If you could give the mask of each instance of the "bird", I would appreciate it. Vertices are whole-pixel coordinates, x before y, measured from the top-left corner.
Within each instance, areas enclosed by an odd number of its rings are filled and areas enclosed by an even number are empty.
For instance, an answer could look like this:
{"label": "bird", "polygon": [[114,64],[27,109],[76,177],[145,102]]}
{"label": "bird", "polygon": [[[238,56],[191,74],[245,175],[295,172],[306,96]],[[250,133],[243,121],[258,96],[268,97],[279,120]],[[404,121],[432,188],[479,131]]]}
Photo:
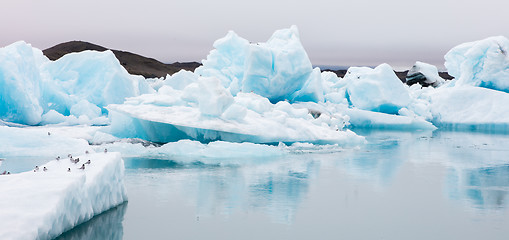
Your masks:
{"label": "bird", "polygon": [[80,161],[79,158],[76,158],[74,161],[75,164],[79,162]]}
{"label": "bird", "polygon": [[71,172],[71,168],[68,168],[67,172]]}
{"label": "bird", "polygon": [[38,171],[39,169],[39,167],[37,165],[34,170],[34,172]]}
{"label": "bird", "polygon": [[57,156],[56,159],[57,161],[60,160],[60,156]]}
{"label": "bird", "polygon": [[73,164],[74,162],[74,160],[71,155],[70,160]]}
{"label": "bird", "polygon": [[7,171],[5,171],[0,175],[6,175]]}
{"label": "bird", "polygon": [[84,164],[90,164],[91,162],[91,160],[89,160]]}
{"label": "bird", "polygon": [[86,149],[85,154],[89,154],[89,151],[87,150]]}
{"label": "bird", "polygon": [[43,167],[43,171],[47,171],[47,168],[45,167]]}
{"label": "bird", "polygon": [[72,157],[72,155],[70,154],[68,154],[68,157]]}
{"label": "bird", "polygon": [[105,153],[107,153],[107,149],[105,147],[104,152]]}
{"label": "bird", "polygon": [[78,169],[80,169],[84,170],[85,168],[85,164],[81,164],[83,165]]}
{"label": "bird", "polygon": [[47,133],[49,137],[51,134],[50,132]]}

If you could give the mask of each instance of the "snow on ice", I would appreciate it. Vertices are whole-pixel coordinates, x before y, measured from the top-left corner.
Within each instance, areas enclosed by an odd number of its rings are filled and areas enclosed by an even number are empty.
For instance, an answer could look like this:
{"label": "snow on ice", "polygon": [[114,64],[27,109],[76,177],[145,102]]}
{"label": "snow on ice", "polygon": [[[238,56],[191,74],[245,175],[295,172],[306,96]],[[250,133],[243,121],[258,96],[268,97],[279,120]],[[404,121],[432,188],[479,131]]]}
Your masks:
{"label": "snow on ice", "polygon": [[439,76],[438,72],[437,67],[423,62],[417,61],[407,73],[406,82],[409,86],[413,84],[418,83],[422,85],[437,87],[443,84],[445,80]]}
{"label": "snow on ice", "polygon": [[509,39],[502,36],[485,38],[479,41],[464,43],[457,46],[450,50],[445,56],[445,65],[450,75],[456,78],[455,85],[467,85],[483,87],[502,91],[509,92]]}
{"label": "snow on ice", "polygon": [[[124,183],[124,163],[119,153],[95,153],[73,157],[80,158],[80,162],[76,164],[70,162],[69,158],[64,157],[59,160],[54,160],[42,166],[38,166],[38,170],[0,176],[0,189],[2,189],[2,196],[0,200],[0,221],[3,225],[0,229],[0,239],[51,239],[105,211],[126,201],[127,195]],[[79,169],[83,163],[86,169]],[[91,160],[91,164],[85,164],[87,160]]]}

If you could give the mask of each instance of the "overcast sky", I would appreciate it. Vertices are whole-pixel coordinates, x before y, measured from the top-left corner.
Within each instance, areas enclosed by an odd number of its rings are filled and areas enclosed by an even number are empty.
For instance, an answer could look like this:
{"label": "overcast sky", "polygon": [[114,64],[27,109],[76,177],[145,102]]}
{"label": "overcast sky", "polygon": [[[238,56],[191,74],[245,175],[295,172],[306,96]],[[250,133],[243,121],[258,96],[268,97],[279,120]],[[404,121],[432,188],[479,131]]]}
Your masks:
{"label": "overcast sky", "polygon": [[40,49],[44,49],[65,41],[76,40],[87,41],[111,48],[133,52],[165,62],[182,61],[198,61],[206,57],[216,39],[223,37],[230,29],[252,42],[265,42],[275,30],[295,25],[299,28],[301,40],[313,64],[318,65],[376,65],[386,62],[397,68],[408,68],[417,60],[423,61],[442,66],[443,56],[449,49],[458,44],[497,35],[509,36],[509,1],[501,0],[466,1],[454,0],[435,0],[419,1],[403,0],[369,1],[363,0],[341,1],[312,0],[308,1],[272,0],[253,0],[249,1],[229,0],[142,0],[136,1],[116,0],[2,0],[0,11],[0,45],[5,46],[16,41],[23,40]]}

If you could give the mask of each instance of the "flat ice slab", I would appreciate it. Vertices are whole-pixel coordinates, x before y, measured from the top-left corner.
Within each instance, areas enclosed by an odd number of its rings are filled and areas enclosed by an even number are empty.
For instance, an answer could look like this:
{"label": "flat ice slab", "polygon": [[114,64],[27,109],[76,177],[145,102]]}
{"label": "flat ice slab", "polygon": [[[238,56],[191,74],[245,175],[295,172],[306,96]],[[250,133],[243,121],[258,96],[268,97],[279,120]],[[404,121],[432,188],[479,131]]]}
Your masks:
{"label": "flat ice slab", "polygon": [[143,130],[138,132],[146,133],[146,136],[132,136],[155,142],[170,142],[182,139],[192,139],[206,142],[218,140],[234,142],[273,143],[283,142],[287,143],[300,142],[308,142],[322,144],[358,145],[364,143],[364,139],[349,130],[333,130],[327,126],[314,124],[305,119],[293,117],[287,117],[283,122],[274,120],[250,111],[244,121],[235,121],[218,118],[203,117],[198,108],[182,106],[160,106],[144,104],[140,105],[131,105],[127,104],[117,105],[108,105],[109,110],[131,117],[133,121],[138,121],[134,126],[140,126]]}
{"label": "flat ice slab", "polygon": [[[69,158],[65,157],[59,160],[54,160],[42,166],[38,166],[40,170],[0,176],[0,239],[51,239],[109,209],[127,201],[127,195],[124,183],[124,164],[120,153],[95,153],[75,157],[80,159],[79,163],[72,163]],[[85,164],[85,170],[79,169],[90,158],[91,164]],[[45,166],[48,171],[43,171]]]}

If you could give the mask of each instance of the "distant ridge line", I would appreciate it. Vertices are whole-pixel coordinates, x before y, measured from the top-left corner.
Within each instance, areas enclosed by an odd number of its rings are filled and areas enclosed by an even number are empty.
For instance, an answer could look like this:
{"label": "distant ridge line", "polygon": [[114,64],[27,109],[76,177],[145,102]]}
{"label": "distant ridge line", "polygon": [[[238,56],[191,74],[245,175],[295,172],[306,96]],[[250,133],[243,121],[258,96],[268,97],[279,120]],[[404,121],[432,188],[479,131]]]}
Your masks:
{"label": "distant ridge line", "polygon": [[110,49],[92,43],[81,41],[69,41],[54,46],[47,49],[43,50],[43,54],[47,56],[51,60],[56,60],[69,53],[80,52],[87,50],[104,51],[111,50],[124,68],[131,74],[136,75],[141,75],[147,78],[157,78],[166,77],[167,74],[173,74],[183,69],[190,71],[194,71],[202,63],[194,62],[178,62],[167,64],[161,62],[155,59],[146,57],[125,51]]}

